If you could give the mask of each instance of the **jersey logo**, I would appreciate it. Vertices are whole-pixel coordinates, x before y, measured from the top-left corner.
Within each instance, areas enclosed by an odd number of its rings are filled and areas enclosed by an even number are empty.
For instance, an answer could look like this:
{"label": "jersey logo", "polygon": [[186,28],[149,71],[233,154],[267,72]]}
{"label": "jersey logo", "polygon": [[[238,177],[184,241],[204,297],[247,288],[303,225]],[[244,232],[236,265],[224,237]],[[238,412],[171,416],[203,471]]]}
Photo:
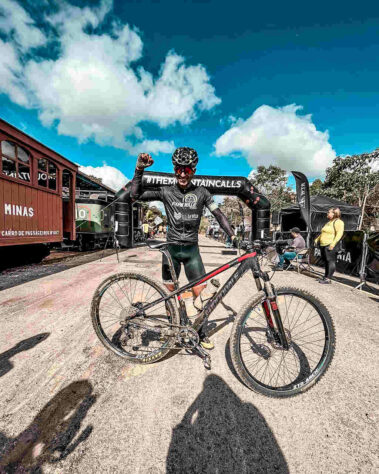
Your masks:
{"label": "jersey logo", "polygon": [[174,214],[174,218],[177,220],[178,220],[182,218],[182,214],[180,212],[176,212],[175,210]]}
{"label": "jersey logo", "polygon": [[190,193],[186,195],[184,200],[185,202],[185,207],[188,207],[192,209],[196,208],[198,198],[197,197],[195,194]]}

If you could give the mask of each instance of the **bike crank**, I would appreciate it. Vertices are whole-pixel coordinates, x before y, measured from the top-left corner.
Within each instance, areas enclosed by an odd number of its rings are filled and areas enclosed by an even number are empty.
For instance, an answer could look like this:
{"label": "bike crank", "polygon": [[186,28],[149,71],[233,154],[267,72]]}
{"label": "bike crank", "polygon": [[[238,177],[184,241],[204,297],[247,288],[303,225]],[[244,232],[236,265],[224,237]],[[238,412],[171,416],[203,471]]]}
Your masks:
{"label": "bike crank", "polygon": [[202,360],[203,360],[204,366],[207,370],[211,370],[211,358],[207,351],[200,346],[200,339],[199,335],[197,331],[190,327],[185,327],[180,330],[177,335],[177,343],[186,349],[191,351],[197,353]]}

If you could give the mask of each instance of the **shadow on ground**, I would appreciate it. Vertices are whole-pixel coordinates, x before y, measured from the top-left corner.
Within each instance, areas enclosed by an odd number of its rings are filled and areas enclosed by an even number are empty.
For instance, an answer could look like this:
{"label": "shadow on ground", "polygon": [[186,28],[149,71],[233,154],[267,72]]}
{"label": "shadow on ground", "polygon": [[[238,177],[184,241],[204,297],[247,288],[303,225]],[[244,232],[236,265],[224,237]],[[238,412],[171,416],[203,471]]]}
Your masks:
{"label": "shadow on ground", "polygon": [[19,342],[12,348],[5,352],[0,355],[0,377],[3,376],[10,371],[13,367],[13,363],[9,359],[13,357],[17,354],[23,351],[29,350],[33,348],[38,344],[45,340],[51,333],[42,333]]}
{"label": "shadow on ground", "polygon": [[43,472],[42,468],[45,463],[54,464],[64,459],[75,450],[78,446],[90,436],[93,428],[89,425],[77,436],[87,412],[96,401],[96,395],[92,394],[92,385],[86,380],[73,382],[63,389],[48,402],[27,428],[14,439],[7,438],[4,434],[0,432],[0,473],[27,473],[39,474]]}
{"label": "shadow on ground", "polygon": [[186,472],[197,473],[289,473],[287,463],[274,436],[262,415],[252,404],[243,402],[229,387],[221,378],[215,375],[209,375],[205,380],[203,390],[186,412],[181,422],[174,428],[166,463],[168,473]]}

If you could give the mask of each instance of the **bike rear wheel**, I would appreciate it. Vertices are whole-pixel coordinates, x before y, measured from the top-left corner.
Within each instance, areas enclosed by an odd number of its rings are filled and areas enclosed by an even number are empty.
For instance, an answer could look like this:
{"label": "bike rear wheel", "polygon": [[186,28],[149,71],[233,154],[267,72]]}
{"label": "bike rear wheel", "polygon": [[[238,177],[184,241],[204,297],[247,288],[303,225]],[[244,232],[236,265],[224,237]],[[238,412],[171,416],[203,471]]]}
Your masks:
{"label": "bike rear wheel", "polygon": [[276,288],[277,295],[276,302],[278,306],[289,346],[288,350],[283,349],[277,339],[272,337],[262,304],[265,297],[263,293],[255,296],[241,309],[235,321],[231,335],[231,353],[233,364],[242,381],[251,389],[267,396],[278,397],[291,397],[307,390],[320,380],[327,370],[333,357],[335,348],[335,332],[332,319],[326,307],[315,297],[304,290],[290,287]]}
{"label": "bike rear wheel", "polygon": [[156,281],[142,274],[130,273],[118,273],[104,280],[95,291],[91,306],[91,317],[93,326],[97,335],[106,348],[114,352],[119,356],[136,363],[151,363],[157,361],[166,355],[175,343],[174,337],[160,334],[160,328],[167,329],[172,325],[179,325],[179,316],[175,306],[170,299],[157,304],[146,311],[144,317],[131,318],[141,305],[147,304],[167,295],[166,290]]}

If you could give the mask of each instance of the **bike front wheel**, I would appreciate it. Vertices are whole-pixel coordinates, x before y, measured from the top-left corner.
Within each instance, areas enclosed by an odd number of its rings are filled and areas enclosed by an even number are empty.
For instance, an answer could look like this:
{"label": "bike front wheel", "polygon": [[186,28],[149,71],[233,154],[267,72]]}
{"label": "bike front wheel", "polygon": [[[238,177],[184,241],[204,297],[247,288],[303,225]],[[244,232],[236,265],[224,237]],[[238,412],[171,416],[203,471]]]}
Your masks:
{"label": "bike front wheel", "polygon": [[118,273],[104,280],[96,290],[92,301],[91,310],[92,324],[97,335],[105,347],[122,357],[136,363],[150,363],[155,362],[164,357],[175,343],[174,337],[168,335],[167,331],[171,326],[179,325],[179,314],[171,300],[162,301],[144,312],[142,317],[132,317],[142,306],[167,296],[166,290],[156,281],[142,274],[130,273]]}
{"label": "bike front wheel", "polygon": [[265,296],[262,292],[246,303],[237,316],[231,334],[231,355],[234,367],[242,381],[251,389],[267,396],[278,397],[291,397],[307,390],[317,383],[327,370],[333,357],[335,348],[335,332],[332,319],[326,307],[313,295],[301,289],[289,287],[276,288],[277,297],[276,302],[280,313],[285,334],[289,345],[289,349],[284,349],[277,338],[273,337],[273,333],[278,334],[278,328],[270,329],[263,305]]}

